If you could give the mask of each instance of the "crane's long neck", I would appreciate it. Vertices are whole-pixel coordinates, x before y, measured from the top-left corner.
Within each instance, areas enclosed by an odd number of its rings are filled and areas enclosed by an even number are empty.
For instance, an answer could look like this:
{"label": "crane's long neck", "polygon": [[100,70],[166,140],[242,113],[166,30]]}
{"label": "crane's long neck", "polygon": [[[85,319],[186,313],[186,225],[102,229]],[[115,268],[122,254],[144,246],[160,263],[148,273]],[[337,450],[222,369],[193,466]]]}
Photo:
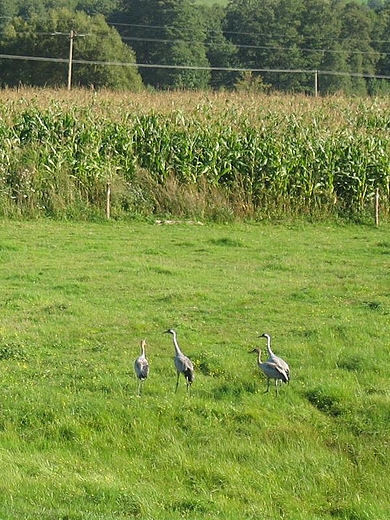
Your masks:
{"label": "crane's long neck", "polygon": [[261,368],[261,351],[259,348],[257,351],[257,363],[260,368]]}
{"label": "crane's long neck", "polygon": [[176,354],[181,355],[179,354],[183,354],[182,353],[178,344],[177,339],[176,333],[173,333],[173,342]]}
{"label": "crane's long neck", "polygon": [[143,340],[141,343],[141,354],[144,358],[145,356],[145,343]]}
{"label": "crane's long neck", "polygon": [[269,355],[272,356],[273,354],[273,352],[271,348],[271,337],[268,335],[266,335],[267,343],[267,350]]}

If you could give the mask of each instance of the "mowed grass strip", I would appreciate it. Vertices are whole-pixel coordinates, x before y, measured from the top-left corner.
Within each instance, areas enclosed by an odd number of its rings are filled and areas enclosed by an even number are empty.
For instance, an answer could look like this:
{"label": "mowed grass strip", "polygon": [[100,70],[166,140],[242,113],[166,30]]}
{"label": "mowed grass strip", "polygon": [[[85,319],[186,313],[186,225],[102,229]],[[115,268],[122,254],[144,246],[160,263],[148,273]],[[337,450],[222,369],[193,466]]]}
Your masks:
{"label": "mowed grass strip", "polygon": [[[0,407],[0,443],[3,476],[0,486],[0,515],[2,519],[168,519],[191,518],[386,519],[390,510],[388,494],[389,357],[390,257],[389,227],[289,224],[279,225],[258,224],[210,225],[182,224],[17,222],[2,221],[0,244],[0,368],[2,388]],[[266,342],[258,337],[263,332],[271,333],[274,352],[289,361],[292,373],[290,385],[283,385],[277,398],[273,388],[265,395],[266,382],[248,351]],[[196,378],[189,398],[182,378],[176,395],[172,340],[162,331],[175,327],[182,350],[196,365]],[[152,369],[139,399],[133,365],[142,338],[147,340],[147,355]]]}

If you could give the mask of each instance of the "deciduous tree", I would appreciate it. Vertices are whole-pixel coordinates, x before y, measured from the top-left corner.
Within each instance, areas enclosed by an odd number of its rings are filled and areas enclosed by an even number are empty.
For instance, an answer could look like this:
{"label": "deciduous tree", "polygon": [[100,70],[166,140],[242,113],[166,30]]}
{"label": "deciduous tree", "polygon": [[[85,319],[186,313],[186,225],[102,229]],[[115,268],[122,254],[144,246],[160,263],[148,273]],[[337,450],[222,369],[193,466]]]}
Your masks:
{"label": "deciduous tree", "polygon": [[[50,10],[46,18],[35,16],[27,20],[20,17],[15,18],[5,27],[2,39],[2,50],[4,54],[51,59],[69,60],[70,39],[71,30],[74,34],[73,43],[73,84],[83,86],[92,85],[96,87],[105,87],[117,89],[130,89],[137,90],[142,87],[142,82],[135,66],[135,57],[131,49],[122,42],[116,30],[109,27],[101,15],[90,17],[81,12],[73,12],[66,9]],[[15,59],[2,59],[1,63],[1,83],[12,86],[20,83],[35,86],[64,86],[67,82],[68,62],[39,61]],[[105,62],[128,64],[126,65],[104,65]],[[93,61],[95,64],[79,63],[76,61]]]}
{"label": "deciduous tree", "polygon": [[209,63],[206,56],[205,35],[199,14],[190,0],[123,0],[123,11],[125,15],[120,18],[124,22],[122,33],[124,39],[132,45],[135,51],[138,63],[149,65],[149,68],[140,68],[145,83],[154,87],[167,88],[186,88],[191,89],[207,87],[210,78]]}

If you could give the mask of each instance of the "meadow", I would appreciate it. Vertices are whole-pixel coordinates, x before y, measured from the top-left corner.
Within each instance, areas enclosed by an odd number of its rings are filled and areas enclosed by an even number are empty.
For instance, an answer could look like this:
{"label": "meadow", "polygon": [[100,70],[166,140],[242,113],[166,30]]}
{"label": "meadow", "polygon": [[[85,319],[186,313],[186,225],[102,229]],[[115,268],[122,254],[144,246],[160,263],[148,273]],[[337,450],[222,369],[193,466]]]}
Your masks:
{"label": "meadow", "polygon": [[[0,221],[0,366],[2,390],[0,405],[0,444],[2,467],[0,490],[0,517],[4,520],[108,520],[143,519],[160,520],[193,519],[388,520],[390,512],[388,477],[389,465],[390,373],[389,364],[390,255],[389,224],[376,226],[327,223],[206,223],[157,224],[150,221],[63,222],[42,219]],[[264,394],[266,382],[248,351],[265,343],[257,337],[265,331],[272,335],[274,351],[288,361],[292,370],[291,384]],[[163,331],[175,327],[181,347],[197,367],[191,397],[187,396],[183,379],[176,394],[172,340]],[[142,338],[146,338],[151,370],[141,398],[136,396],[137,385],[132,366]]]}

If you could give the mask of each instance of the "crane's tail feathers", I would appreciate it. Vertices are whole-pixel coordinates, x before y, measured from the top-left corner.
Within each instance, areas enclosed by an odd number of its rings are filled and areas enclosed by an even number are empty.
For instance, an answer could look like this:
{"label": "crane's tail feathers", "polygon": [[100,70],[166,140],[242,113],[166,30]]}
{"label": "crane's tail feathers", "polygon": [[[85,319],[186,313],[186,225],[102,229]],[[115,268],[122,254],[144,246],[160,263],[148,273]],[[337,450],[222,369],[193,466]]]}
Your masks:
{"label": "crane's tail feathers", "polygon": [[195,375],[193,371],[189,369],[188,369],[183,372],[183,373],[188,383],[190,384],[194,381],[195,377]]}

